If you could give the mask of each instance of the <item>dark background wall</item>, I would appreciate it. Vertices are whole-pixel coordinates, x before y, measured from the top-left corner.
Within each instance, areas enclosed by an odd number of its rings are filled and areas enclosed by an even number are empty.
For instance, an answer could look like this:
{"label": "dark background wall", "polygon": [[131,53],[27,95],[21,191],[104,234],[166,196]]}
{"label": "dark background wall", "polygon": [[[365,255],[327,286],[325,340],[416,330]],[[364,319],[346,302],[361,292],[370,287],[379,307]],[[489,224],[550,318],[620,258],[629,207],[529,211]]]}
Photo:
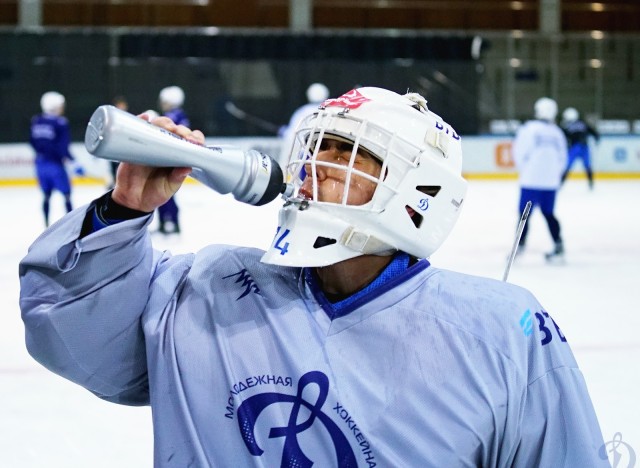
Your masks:
{"label": "dark background wall", "polygon": [[[65,93],[74,139],[82,138],[86,121],[94,108],[121,94],[128,98],[133,113],[156,107],[157,94],[162,87],[176,84],[186,89],[186,108],[195,126],[212,135],[267,135],[269,130],[233,118],[224,108],[227,101],[276,125],[284,124],[293,110],[305,101],[304,91],[311,82],[323,81],[336,96],[356,85],[386,86],[399,92],[416,91],[426,95],[432,107],[462,133],[485,133],[492,119],[527,119],[534,99],[545,94],[558,100],[560,107],[574,106],[593,119],[640,119],[640,101],[628,98],[640,90],[640,0],[519,0],[313,0],[311,30],[298,34],[290,31],[289,0],[72,0],[41,0],[42,28],[20,25],[20,9],[26,0],[3,0],[0,4],[0,142],[25,141],[30,116],[39,111],[39,97],[48,89]],[[549,3],[558,5],[559,32],[544,33],[540,19]],[[474,50],[474,38],[481,38],[481,47]]]}
{"label": "dark background wall", "polygon": [[193,126],[212,136],[267,135],[274,133],[233,117],[225,109],[226,101],[251,114],[277,125],[286,124],[293,110],[306,101],[305,92],[309,84],[318,81],[325,83],[335,96],[358,86],[382,86],[404,93],[408,90],[426,93],[425,87],[435,72],[448,77],[463,85],[465,99],[450,93],[429,93],[430,102],[460,133],[474,133],[477,127],[475,106],[478,86],[470,53],[472,37],[463,36],[396,35],[387,37],[358,33],[294,35],[286,31],[257,32],[253,30],[226,31],[211,35],[201,30],[145,30],[122,32],[102,30],[81,30],[76,28],[27,32],[9,31],[0,34],[0,105],[4,111],[0,114],[1,142],[24,141],[27,137],[29,117],[39,111],[39,96],[47,90],[57,90],[67,97],[67,116],[72,124],[73,139],[81,140],[89,116],[98,105],[110,103],[115,95],[125,95],[134,113],[157,108],[157,96],[162,86],[180,85],[186,92],[185,109],[191,118]]}

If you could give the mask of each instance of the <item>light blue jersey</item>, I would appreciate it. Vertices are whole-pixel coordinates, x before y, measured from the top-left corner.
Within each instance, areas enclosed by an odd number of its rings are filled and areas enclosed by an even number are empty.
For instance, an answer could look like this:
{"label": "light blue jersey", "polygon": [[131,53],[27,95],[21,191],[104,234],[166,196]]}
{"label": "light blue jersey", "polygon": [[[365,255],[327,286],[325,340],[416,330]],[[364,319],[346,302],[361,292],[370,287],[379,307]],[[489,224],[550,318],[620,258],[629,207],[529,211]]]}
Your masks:
{"label": "light blue jersey", "polygon": [[562,331],[529,291],[507,283],[436,269],[424,259],[336,315],[302,270],[260,263],[260,250],[216,245],[194,254],[174,256],[152,250],[147,217],[112,225],[77,241],[87,208],[75,210],[43,234],[20,264],[21,304],[29,352],[50,370],[80,384],[106,400],[129,405],[153,405],[156,467],[278,467],[581,467],[610,466],[597,455],[603,440],[585,384]]}
{"label": "light blue jersey", "polygon": [[530,120],[518,129],[512,148],[514,161],[518,174],[520,186],[527,189],[546,190],[556,190],[560,187],[562,175],[566,167],[568,150],[566,139],[563,132],[555,123],[539,120]]}

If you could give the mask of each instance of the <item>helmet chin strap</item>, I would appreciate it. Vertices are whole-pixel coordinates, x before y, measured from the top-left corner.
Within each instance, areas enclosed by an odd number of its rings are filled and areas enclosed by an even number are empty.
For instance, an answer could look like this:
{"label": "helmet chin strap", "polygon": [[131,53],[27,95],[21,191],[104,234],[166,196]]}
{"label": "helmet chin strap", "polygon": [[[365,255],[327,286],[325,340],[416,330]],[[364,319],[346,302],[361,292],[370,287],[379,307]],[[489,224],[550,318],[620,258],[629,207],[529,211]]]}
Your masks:
{"label": "helmet chin strap", "polygon": [[340,240],[341,244],[355,251],[368,255],[381,255],[379,256],[389,255],[395,253],[398,249],[369,234],[357,231],[352,225],[343,234]]}

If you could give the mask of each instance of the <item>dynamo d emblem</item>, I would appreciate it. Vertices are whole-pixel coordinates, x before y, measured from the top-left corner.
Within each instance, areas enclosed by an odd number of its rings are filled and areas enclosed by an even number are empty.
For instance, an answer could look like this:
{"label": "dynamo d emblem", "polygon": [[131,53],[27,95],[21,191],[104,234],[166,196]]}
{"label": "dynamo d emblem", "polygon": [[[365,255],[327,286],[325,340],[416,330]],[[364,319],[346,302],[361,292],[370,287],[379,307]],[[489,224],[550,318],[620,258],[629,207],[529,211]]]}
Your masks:
{"label": "dynamo d emblem", "polygon": [[[272,427],[269,432],[268,438],[284,438],[281,466],[309,468],[315,464],[304,452],[298,441],[298,435],[313,427],[320,425],[326,430],[333,444],[335,451],[336,466],[343,468],[358,467],[356,457],[346,437],[337,425],[322,409],[328,396],[329,382],[326,375],[318,371],[313,371],[305,374],[300,378],[296,395],[273,392],[261,393],[248,398],[238,408],[237,413],[240,432],[247,448],[252,456],[261,456],[264,452],[256,440],[255,432],[256,422],[262,411],[270,406],[285,403],[291,407],[287,425],[282,427]],[[310,385],[317,386],[317,401],[308,401],[303,398],[304,388]],[[307,394],[316,394],[307,390]],[[306,419],[301,419],[304,415],[308,415]]]}

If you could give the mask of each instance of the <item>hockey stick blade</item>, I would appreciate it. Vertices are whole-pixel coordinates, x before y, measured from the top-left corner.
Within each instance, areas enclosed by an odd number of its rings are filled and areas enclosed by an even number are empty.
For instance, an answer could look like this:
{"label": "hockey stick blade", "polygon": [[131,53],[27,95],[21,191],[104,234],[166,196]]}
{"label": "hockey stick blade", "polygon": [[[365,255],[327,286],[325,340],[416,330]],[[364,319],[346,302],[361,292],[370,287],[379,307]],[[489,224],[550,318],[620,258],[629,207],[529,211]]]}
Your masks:
{"label": "hockey stick blade", "polygon": [[225,104],[225,109],[229,114],[238,119],[254,125],[266,131],[276,134],[278,134],[279,126],[271,122],[265,120],[259,117],[249,114],[243,110],[239,108],[231,101],[227,101]]}
{"label": "hockey stick blade", "polygon": [[516,231],[516,235],[514,241],[502,279],[503,281],[507,280],[511,267],[515,258],[518,246],[526,223],[531,210],[532,202],[528,200],[523,211]]}

